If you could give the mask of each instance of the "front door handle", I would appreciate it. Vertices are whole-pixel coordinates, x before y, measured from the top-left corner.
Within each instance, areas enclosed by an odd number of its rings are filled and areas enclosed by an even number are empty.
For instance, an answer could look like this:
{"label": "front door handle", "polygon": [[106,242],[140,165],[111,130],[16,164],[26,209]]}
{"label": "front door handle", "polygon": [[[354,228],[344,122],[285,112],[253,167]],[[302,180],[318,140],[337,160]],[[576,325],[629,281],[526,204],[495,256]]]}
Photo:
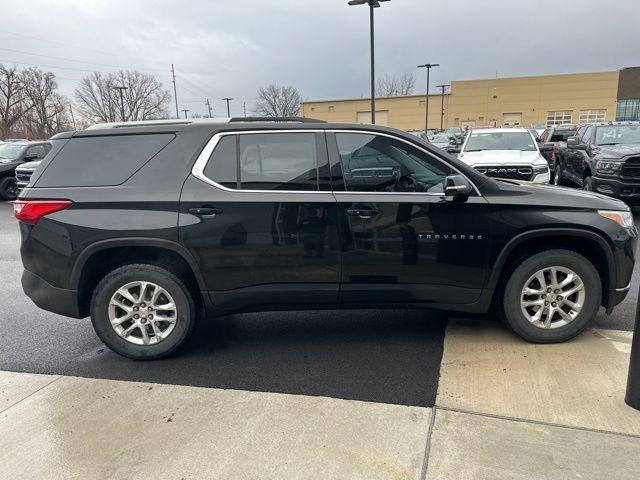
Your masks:
{"label": "front door handle", "polygon": [[373,217],[381,214],[382,213],[378,210],[374,209],[348,209],[347,208],[346,213],[351,216],[357,216],[364,219],[372,218]]}
{"label": "front door handle", "polygon": [[197,207],[195,208],[191,208],[187,211],[191,214],[198,216],[214,216],[223,213],[223,209],[214,207]]}

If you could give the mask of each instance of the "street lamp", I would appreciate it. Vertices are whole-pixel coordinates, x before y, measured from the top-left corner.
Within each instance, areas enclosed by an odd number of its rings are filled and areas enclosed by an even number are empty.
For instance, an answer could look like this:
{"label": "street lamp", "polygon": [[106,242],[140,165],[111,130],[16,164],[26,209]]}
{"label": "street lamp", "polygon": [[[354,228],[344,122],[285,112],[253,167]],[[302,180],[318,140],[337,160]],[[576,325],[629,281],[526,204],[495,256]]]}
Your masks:
{"label": "street lamp", "polygon": [[451,86],[452,85],[446,84],[442,84],[437,86],[437,87],[442,89],[441,92],[441,117],[440,130],[443,131],[444,107],[444,101],[445,89]]}
{"label": "street lamp", "polygon": [[222,100],[226,101],[227,107],[227,109],[228,117],[232,117],[230,115],[230,101],[234,99],[232,98],[226,97],[222,99]]}
{"label": "street lamp", "polygon": [[121,117],[123,122],[126,121],[125,116],[124,107],[123,92],[129,88],[125,86],[112,86],[113,89],[118,91],[120,96],[121,104],[120,106],[121,110]]}
{"label": "street lamp", "polygon": [[425,135],[427,135],[428,126],[429,96],[429,90],[430,70],[431,68],[440,66],[440,64],[433,64],[427,63],[422,65],[418,65],[417,68],[426,68],[427,74],[426,92],[425,109]]}
{"label": "street lamp", "polygon": [[347,4],[351,6],[368,4],[370,11],[370,50],[371,72],[371,123],[375,125],[375,57],[374,34],[374,8],[380,8],[380,2],[391,1],[389,0],[350,0]]}

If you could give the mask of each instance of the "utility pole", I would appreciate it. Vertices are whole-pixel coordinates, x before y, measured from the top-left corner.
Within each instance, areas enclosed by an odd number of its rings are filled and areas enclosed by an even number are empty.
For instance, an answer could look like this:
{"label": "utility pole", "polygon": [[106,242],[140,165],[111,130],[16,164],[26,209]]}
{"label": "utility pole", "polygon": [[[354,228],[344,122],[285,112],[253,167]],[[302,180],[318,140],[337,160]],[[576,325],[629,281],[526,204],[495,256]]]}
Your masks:
{"label": "utility pole", "polygon": [[171,64],[171,69],[174,93],[175,106],[176,114],[176,118],[180,119],[179,115],[178,106],[177,94],[176,83],[174,66],[175,65]]}
{"label": "utility pole", "polygon": [[246,102],[243,102],[243,113],[245,118],[247,117],[246,110]]}
{"label": "utility pole", "polygon": [[121,103],[120,107],[121,111],[121,119],[123,122],[126,121],[125,114],[124,105],[124,101],[123,97],[124,93],[123,92],[129,88],[125,86],[114,86],[113,89],[118,91],[120,96]]}
{"label": "utility pole", "polygon": [[438,64],[433,64],[427,63],[422,65],[418,65],[417,68],[426,68],[427,74],[426,94],[425,101],[425,135],[427,135],[428,125],[429,100],[429,93],[430,71],[431,68],[441,66]]}
{"label": "utility pole", "polygon": [[69,107],[71,116],[74,130],[76,130],[77,129],[74,115],[72,105],[70,102]]}
{"label": "utility pole", "polygon": [[443,131],[444,107],[444,101],[445,89],[451,86],[452,85],[446,84],[442,84],[437,86],[437,87],[442,89],[441,92],[441,115],[440,130]]}
{"label": "utility pole", "polygon": [[375,63],[374,20],[374,9],[380,7],[380,2],[389,1],[391,0],[350,0],[348,3],[349,6],[362,5],[366,4],[369,6],[370,14],[370,58],[371,80],[370,78],[371,86],[371,123],[376,124],[375,117]]}
{"label": "utility pole", "polygon": [[190,110],[188,109],[182,109],[182,112],[184,112],[184,118],[187,119],[188,117],[188,115],[187,115]]}
{"label": "utility pole", "polygon": [[209,99],[207,98],[205,103],[208,109],[209,114],[209,118],[212,118],[212,110]]}
{"label": "utility pole", "polygon": [[233,98],[225,97],[226,98],[222,98],[222,100],[226,101],[227,107],[227,113],[228,117],[231,117],[230,112],[230,101],[234,99]]}

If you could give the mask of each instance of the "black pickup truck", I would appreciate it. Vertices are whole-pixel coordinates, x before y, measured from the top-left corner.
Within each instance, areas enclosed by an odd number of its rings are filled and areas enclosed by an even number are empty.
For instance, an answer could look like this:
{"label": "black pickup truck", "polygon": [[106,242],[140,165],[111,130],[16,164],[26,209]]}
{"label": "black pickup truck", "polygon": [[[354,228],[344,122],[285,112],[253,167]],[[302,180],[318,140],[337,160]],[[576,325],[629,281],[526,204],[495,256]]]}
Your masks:
{"label": "black pickup truck", "polygon": [[556,147],[556,157],[557,161],[556,184],[570,184],[578,186],[587,191],[593,191],[626,200],[640,199],[640,122],[611,122],[605,123],[582,125],[574,136],[567,138],[566,144],[559,143]]}

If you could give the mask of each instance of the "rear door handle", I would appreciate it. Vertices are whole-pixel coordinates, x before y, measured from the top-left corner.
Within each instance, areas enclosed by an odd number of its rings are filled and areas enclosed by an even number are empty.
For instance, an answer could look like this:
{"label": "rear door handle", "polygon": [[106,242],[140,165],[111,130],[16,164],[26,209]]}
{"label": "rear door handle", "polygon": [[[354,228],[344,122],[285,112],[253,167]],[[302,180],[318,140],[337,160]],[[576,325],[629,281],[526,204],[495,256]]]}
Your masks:
{"label": "rear door handle", "polygon": [[198,216],[214,216],[223,213],[223,209],[214,207],[198,207],[196,208],[192,208],[188,210],[189,213]]}
{"label": "rear door handle", "polygon": [[357,216],[364,219],[371,218],[375,216],[379,215],[382,213],[378,210],[374,209],[348,209],[347,208],[346,213],[351,216]]}

